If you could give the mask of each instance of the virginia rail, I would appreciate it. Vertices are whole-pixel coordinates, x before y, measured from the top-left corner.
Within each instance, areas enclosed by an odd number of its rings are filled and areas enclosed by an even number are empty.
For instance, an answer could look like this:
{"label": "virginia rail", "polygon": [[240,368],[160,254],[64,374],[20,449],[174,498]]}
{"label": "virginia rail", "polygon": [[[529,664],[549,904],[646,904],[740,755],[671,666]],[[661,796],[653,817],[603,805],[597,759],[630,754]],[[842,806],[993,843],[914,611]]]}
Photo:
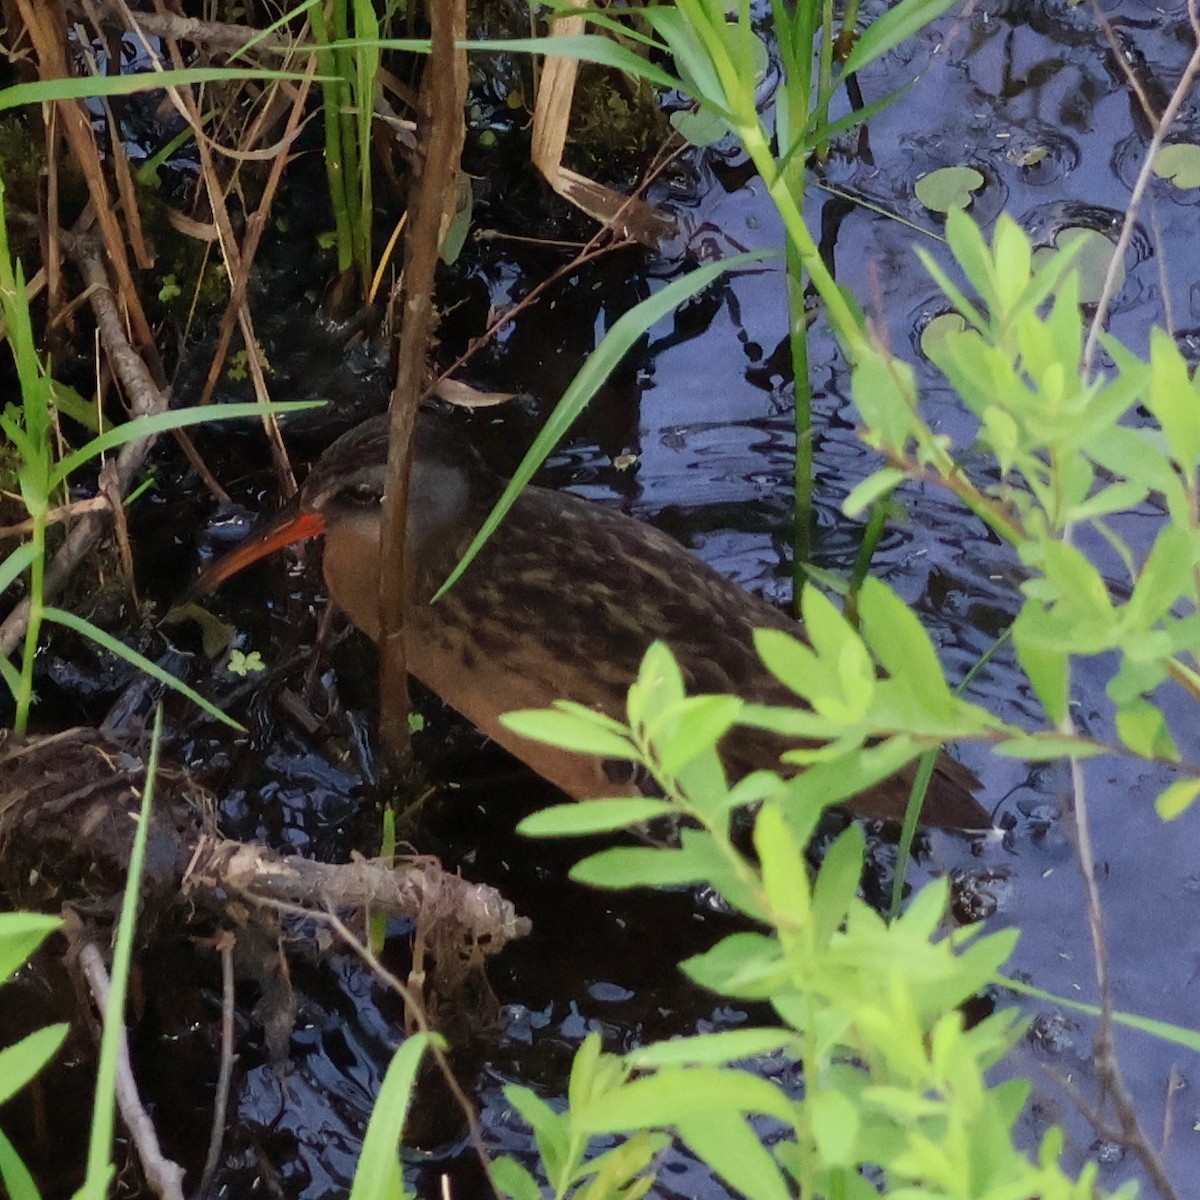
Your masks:
{"label": "virginia rail", "polygon": [[[753,629],[770,628],[801,635],[799,624],[728,580],[663,533],[621,514],[565,493],[528,486],[462,578],[435,605],[427,602],[449,574],[504,487],[444,420],[423,412],[417,421],[407,531],[406,655],[411,673],[505,748],[574,798],[637,793],[637,781],[614,782],[613,763],[528,741],[500,724],[501,713],[570,699],[623,719],[626,694],[649,644],[661,639],[676,653],[691,693],[731,693],[758,703],[794,704],[797,699],[768,673],[753,647]],[[203,573],[193,590],[206,591],[270,551],[323,532],[324,574],[330,595],[359,629],[378,641],[377,591],[382,493],[388,438],[387,417],[372,418],[337,439],[313,466],[296,504]],[[987,829],[991,820],[971,793],[976,781],[968,770],[943,753],[932,778],[921,817],[925,823],[955,829]],[[748,728],[734,728],[719,747],[732,781],[757,768],[779,769],[780,739]],[[857,816],[899,820],[907,803],[912,773],[901,773],[847,804]]]}

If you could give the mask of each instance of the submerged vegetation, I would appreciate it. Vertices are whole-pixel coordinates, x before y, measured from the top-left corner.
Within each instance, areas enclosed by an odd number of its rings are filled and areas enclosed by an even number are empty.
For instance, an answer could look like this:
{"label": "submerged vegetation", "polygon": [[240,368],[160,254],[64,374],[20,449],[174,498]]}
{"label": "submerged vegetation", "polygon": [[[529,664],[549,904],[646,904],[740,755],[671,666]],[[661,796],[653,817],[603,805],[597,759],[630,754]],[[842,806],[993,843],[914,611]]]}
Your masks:
{"label": "submerged vegetation", "polygon": [[[707,888],[745,925],[680,965],[689,979],[764,1016],[735,1031],[677,1037],[614,1054],[592,1033],[574,1056],[564,1108],[522,1083],[505,1095],[533,1131],[541,1166],[480,1152],[491,1185],[504,1196],[631,1200],[650,1192],[670,1137],[745,1196],[1046,1198],[1133,1194],[1135,1182],[1102,1193],[1099,1165],[1063,1166],[1063,1130],[1019,1131],[1032,1082],[989,1077],[1025,1032],[1004,995],[1031,989],[1007,970],[1017,932],[945,927],[950,885],[936,880],[904,899],[905,867],[922,793],[915,786],[888,917],[861,898],[866,838],[856,825],[836,837],[814,870],[805,855],[826,809],[951,743],[977,743],[998,756],[1068,763],[1070,821],[1093,935],[1097,1007],[1057,998],[1096,1017],[1096,1077],[1117,1126],[1090,1109],[1098,1130],[1121,1141],[1162,1196],[1178,1193],[1123,1084],[1113,1029],[1120,1024],[1200,1053],[1200,1035],[1115,1008],[1082,763],[1100,755],[1128,756],[1175,772],[1157,797],[1158,819],[1175,820],[1200,796],[1200,768],[1180,734],[1200,696],[1200,388],[1175,338],[1155,330],[1145,357],[1103,332],[1139,201],[1200,61],[1200,48],[1158,115],[1115,251],[1091,294],[1080,294],[1081,243],[1038,243],[1006,213],[986,233],[963,211],[982,185],[960,177],[921,189],[921,204],[949,208],[944,230],[956,273],[921,254],[951,313],[921,344],[971,417],[972,449],[927,416],[913,367],[890,350],[837,280],[804,218],[810,165],[902,96],[862,104],[856,78],[949,7],[945,0],[905,0],[864,26],[854,5],[837,24],[831,4],[775,2],[768,14],[701,0],[631,11],[564,9],[556,36],[486,43],[490,53],[555,55],[621,70],[670,97],[675,128],[693,143],[736,141],[780,215],[796,417],[795,591],[805,639],[763,633],[757,646],[768,669],[797,696],[793,707],[752,706],[738,696],[689,696],[669,646],[649,651],[621,723],[571,703],[507,718],[522,735],[629,765],[662,794],[549,808],[522,824],[530,836],[609,836],[668,818],[678,836],[668,845],[611,845],[577,865],[574,877],[597,888]],[[0,104],[21,111],[31,146],[42,102],[53,203],[39,207],[5,121],[0,160],[1,309],[16,382],[0,420],[25,515],[0,569],[11,611],[0,627],[0,663],[15,736],[65,723],[36,697],[39,653],[55,628],[82,634],[230,725],[222,708],[114,634],[55,604],[55,593],[99,538],[106,512],[129,566],[124,507],[141,482],[151,438],[212,420],[261,417],[283,493],[295,485],[275,416],[307,406],[269,404],[271,372],[248,297],[284,177],[321,144],[328,213],[327,305],[337,317],[387,293],[385,322],[401,343],[396,424],[424,392],[428,334],[412,314],[453,308],[433,292],[435,237],[413,245],[412,227],[460,244],[473,212],[462,157],[465,7],[435,10],[431,37],[395,5],[312,0],[257,29],[150,14],[100,13],[92,47],[68,41],[62,5],[5,8],[13,81]],[[1032,724],[992,711],[950,686],[933,641],[910,606],[867,568],[897,490],[914,483],[943,489],[1013,551],[1023,571],[1018,614],[1005,633],[1041,712]],[[433,1055],[473,1121],[447,1059],[444,979],[421,987],[452,961],[475,988],[490,932],[432,943],[419,923],[410,979],[402,983],[380,963],[384,913],[402,909],[380,881],[404,879],[389,816],[380,872],[358,902],[275,900],[274,921],[318,920],[402,995],[408,1028],[364,1140],[354,1196],[396,1196],[404,1187],[396,1146],[425,1053]],[[880,467],[844,499],[849,515],[868,514],[866,544],[848,581],[808,569],[814,468],[807,339],[813,297],[847,364],[864,440]],[[171,152],[149,155],[153,178],[204,198],[192,214],[171,208],[173,229],[205,246],[178,339],[194,320],[212,329],[212,360],[188,407],[170,409],[166,347],[141,296],[177,290],[173,264],[156,265],[128,158],[141,113],[122,104],[153,87]],[[760,265],[761,252],[704,264],[622,315],[563,394],[459,571],[592,398],[650,328],[730,270]],[[665,231],[662,214],[561,166],[574,81],[543,78],[531,154],[553,189],[609,223],[558,275]],[[114,1000],[96,999],[105,1021],[86,1194],[111,1187],[112,1096],[163,713],[159,706],[117,935]],[[793,737],[794,778],[760,771],[730,787],[715,746],[738,723]],[[77,310],[63,289],[67,261],[98,329],[95,410],[59,377],[62,339]],[[0,1101],[37,1076],[66,1036],[56,1023],[0,1051]],[[0,981],[14,974],[57,925],[47,917],[0,916]],[[1085,661],[1106,671],[1113,735],[1076,715],[1075,679]],[[603,125],[620,146],[641,145],[624,123],[636,107],[613,93],[589,103],[580,127]],[[0,1178],[19,1200],[40,1194],[14,1145],[0,1135]],[[162,1194],[179,1195],[179,1168],[138,1141],[144,1174]],[[259,403],[207,407],[222,377],[244,370]],[[224,316],[196,312],[219,254],[229,286]],[[1120,531],[1118,517],[1152,512],[1156,529],[1145,554]],[[104,73],[95,59],[100,50],[145,56],[145,74]],[[88,212],[64,211],[56,178],[68,171],[92,196]],[[351,933],[337,910],[367,909],[371,939]],[[383,191],[406,199],[404,220],[380,221]],[[397,73],[433,53],[419,91]],[[990,1013],[968,1022],[961,1006],[987,991]],[[213,1182],[223,1121],[218,1119],[201,1193]],[[181,434],[180,449],[219,493],[198,450]],[[70,489],[84,477],[95,495],[80,503]],[[558,212],[555,221],[570,232],[584,218]],[[317,112],[321,138],[303,140]]]}

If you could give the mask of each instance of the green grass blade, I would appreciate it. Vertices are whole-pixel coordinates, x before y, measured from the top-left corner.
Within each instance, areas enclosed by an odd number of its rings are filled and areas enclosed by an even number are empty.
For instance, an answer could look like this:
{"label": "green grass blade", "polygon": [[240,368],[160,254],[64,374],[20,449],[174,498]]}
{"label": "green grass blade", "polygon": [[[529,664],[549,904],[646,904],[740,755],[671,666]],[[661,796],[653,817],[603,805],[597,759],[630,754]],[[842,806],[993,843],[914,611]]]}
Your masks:
{"label": "green grass blade", "polygon": [[437,1035],[417,1034],[408,1038],[398,1049],[389,1066],[369,1121],[351,1191],[349,1200],[392,1200],[408,1194],[403,1187],[398,1148],[404,1121],[411,1103],[419,1065],[426,1050],[432,1042],[443,1043]]}
{"label": "green grass blade", "polygon": [[452,573],[433,598],[437,600],[455,583],[503,519],[518,495],[562,438],[590,400],[640,338],[659,320],[708,286],[725,272],[761,262],[776,255],[772,250],[738,255],[698,268],[638,304],[615,323],[573,379],[522,461],[493,509]]}
{"label": "green grass blade", "polygon": [[0,593],[6,591],[21,573],[25,571],[31,564],[37,553],[35,544],[31,541],[22,544],[4,559],[0,564]]}
{"label": "green grass blade", "polygon": [[[1200,1052],[1200,1032],[1156,1019],[1143,1017],[1114,1009],[1112,1016],[1113,1022],[1180,1046],[1193,1052]],[[997,984],[1022,995],[1051,1002],[1098,1018],[1102,1014],[1099,1006],[1052,993],[1009,976],[999,975],[996,979]]]}
{"label": "green grass blade", "polygon": [[901,2],[883,13],[867,25],[843,65],[843,74],[849,74],[862,69],[914,34],[948,10],[956,0],[901,0]]}
{"label": "green grass blade", "polygon": [[144,91],[214,82],[256,80],[287,80],[300,81],[306,78],[302,73],[245,68],[239,69],[203,67],[115,76],[91,76],[44,80],[33,83],[15,84],[0,90],[0,112],[25,105],[100,96],[126,95]]}
{"label": "green grass blade", "polygon": [[41,1195],[31,1174],[6,1136],[0,1131],[0,1179],[10,1200],[41,1200]]}
{"label": "green grass blade", "polygon": [[244,727],[219,709],[210,701],[156,664],[87,620],[69,612],[53,607],[47,607],[44,612],[45,619],[71,629],[92,640],[105,649],[121,657],[148,675],[189,699],[211,716],[234,729],[244,733]]}
{"label": "green grass blade", "polygon": [[321,406],[325,401],[299,401],[265,405],[254,402],[201,406],[134,418],[98,435],[60,460],[51,475],[50,491],[64,482],[74,470],[106,451],[133,440],[172,430],[209,422],[299,411]]}
{"label": "green grass blade", "polygon": [[156,711],[141,806],[131,851],[126,884],[113,952],[109,997],[104,1015],[86,1178],[77,1196],[83,1200],[105,1200],[113,1174],[112,1149],[115,1123],[116,1081],[119,1048],[124,1029],[125,1006],[151,811],[157,775],[162,728],[162,705]]}

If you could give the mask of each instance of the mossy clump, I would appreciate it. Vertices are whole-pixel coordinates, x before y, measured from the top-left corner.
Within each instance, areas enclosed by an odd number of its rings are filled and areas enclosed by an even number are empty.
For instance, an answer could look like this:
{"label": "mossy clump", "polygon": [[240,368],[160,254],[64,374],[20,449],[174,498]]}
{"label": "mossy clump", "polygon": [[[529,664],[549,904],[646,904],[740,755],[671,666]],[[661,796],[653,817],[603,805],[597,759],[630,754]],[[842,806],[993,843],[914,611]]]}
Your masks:
{"label": "mossy clump", "polygon": [[44,139],[32,131],[24,113],[11,112],[0,117],[0,175],[3,179],[6,196],[6,205],[32,212],[37,212],[38,182],[44,171]]}
{"label": "mossy clump", "polygon": [[610,180],[627,173],[631,167],[636,175],[672,132],[669,120],[658,104],[653,86],[646,81],[619,74],[605,68],[585,64],[580,72],[573,103],[568,152],[576,168],[595,178]]}

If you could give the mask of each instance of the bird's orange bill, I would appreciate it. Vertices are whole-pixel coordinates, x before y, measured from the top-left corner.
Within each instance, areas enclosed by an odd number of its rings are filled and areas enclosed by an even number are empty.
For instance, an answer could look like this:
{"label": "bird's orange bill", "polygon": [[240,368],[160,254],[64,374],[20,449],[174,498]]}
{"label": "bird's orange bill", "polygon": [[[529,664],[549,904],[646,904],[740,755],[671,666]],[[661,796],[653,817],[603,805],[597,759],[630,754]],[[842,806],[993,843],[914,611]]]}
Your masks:
{"label": "bird's orange bill", "polygon": [[189,590],[189,594],[194,596],[208,592],[252,563],[279,549],[321,534],[325,528],[324,517],[310,509],[286,510],[259,531],[253,534],[232,551],[208,566],[201,574]]}

